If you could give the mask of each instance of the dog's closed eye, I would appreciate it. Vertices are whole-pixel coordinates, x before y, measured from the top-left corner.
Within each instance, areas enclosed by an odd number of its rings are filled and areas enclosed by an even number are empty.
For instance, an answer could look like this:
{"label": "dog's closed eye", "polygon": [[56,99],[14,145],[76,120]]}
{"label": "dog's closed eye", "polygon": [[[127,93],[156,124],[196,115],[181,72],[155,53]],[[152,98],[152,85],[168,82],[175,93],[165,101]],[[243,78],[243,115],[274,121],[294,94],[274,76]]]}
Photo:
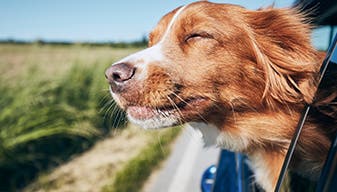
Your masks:
{"label": "dog's closed eye", "polygon": [[184,40],[184,42],[189,43],[193,41],[205,39],[213,39],[213,36],[210,34],[204,31],[200,31],[202,32],[194,32],[187,35],[186,36]]}

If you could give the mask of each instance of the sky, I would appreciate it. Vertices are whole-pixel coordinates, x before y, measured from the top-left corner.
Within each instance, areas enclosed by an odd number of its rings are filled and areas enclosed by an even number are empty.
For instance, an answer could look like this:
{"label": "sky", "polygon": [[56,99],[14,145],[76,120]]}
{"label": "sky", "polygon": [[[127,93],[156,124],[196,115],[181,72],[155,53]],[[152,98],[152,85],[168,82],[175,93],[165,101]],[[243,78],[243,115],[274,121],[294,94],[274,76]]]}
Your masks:
{"label": "sky", "polygon": [[[34,40],[39,39],[55,41],[73,41],[77,42],[88,41],[130,41],[137,40],[148,34],[164,14],[179,6],[194,2],[193,0],[95,0],[59,0],[55,1],[43,0],[0,0],[0,39],[5,39]],[[262,7],[266,7],[274,3],[276,7],[285,7],[293,5],[293,0],[211,0],[212,2],[238,4],[250,9],[256,9]]]}
{"label": "sky", "polygon": [[[0,39],[8,38],[28,40],[40,39],[53,40],[86,41],[130,41],[139,39],[143,36],[148,34],[164,14],[179,6],[193,2],[193,0],[95,0],[59,0],[55,1],[43,0],[0,0]],[[237,4],[244,6],[250,9],[254,9],[272,4],[274,0],[212,0],[215,2]],[[276,6],[288,6],[292,4],[292,0],[276,0]]]}

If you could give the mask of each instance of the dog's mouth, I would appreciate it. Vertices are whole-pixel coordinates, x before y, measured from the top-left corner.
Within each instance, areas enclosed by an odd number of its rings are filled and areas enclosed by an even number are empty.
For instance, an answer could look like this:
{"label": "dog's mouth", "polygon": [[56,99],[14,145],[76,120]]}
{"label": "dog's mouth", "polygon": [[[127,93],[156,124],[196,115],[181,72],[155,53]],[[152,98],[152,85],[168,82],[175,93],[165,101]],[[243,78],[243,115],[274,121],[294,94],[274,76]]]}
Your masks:
{"label": "dog's mouth", "polygon": [[[128,106],[126,110],[130,120],[135,122],[147,122],[151,120],[160,121],[163,123],[155,127],[156,128],[176,125],[181,124],[188,121],[193,120],[193,118],[200,118],[201,112],[205,107],[209,105],[210,100],[204,97],[191,97],[175,104],[172,100],[169,104],[161,106],[150,107],[146,106]],[[168,119],[172,122],[165,125],[165,123]]]}

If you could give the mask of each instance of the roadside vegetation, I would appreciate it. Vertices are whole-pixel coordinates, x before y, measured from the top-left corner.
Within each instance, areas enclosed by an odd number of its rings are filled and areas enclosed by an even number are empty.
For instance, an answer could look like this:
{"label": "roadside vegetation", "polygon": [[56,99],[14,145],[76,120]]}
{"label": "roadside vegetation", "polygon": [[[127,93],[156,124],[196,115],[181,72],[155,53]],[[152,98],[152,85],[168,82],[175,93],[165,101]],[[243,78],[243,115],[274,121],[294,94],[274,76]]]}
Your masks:
{"label": "roadside vegetation", "polygon": [[[123,151],[130,151],[130,156],[116,157],[118,161],[112,166],[102,167],[104,173],[99,177],[108,177],[106,183],[102,183],[103,191],[138,191],[152,171],[169,154],[169,145],[178,133],[180,129],[148,132],[138,140],[144,144],[125,146],[117,146],[121,139],[136,140],[139,133],[131,130],[114,141],[116,130],[124,131],[126,124],[125,114],[111,100],[104,77],[104,71],[111,63],[125,56],[142,48],[142,44],[113,47],[109,45],[75,44],[47,44],[43,42],[11,44],[7,42],[0,45],[0,191],[15,191],[25,189],[25,191],[65,191],[62,187],[77,183],[76,177],[70,177],[72,169],[81,169],[81,167],[72,168],[66,165],[72,162],[87,162],[87,158],[97,156],[95,149],[103,146],[93,147],[107,140],[104,145],[111,146],[113,153],[117,156]],[[58,175],[57,167],[63,167],[67,170]],[[69,187],[67,191],[78,191],[77,189]],[[103,150],[98,158],[105,158]],[[130,147],[139,147],[132,153]],[[85,155],[86,150],[91,154]],[[102,189],[96,188],[95,192]],[[154,136],[159,139],[153,140]]]}
{"label": "roadside vegetation", "polygon": [[94,48],[79,46],[56,46],[31,44],[27,45],[0,45],[0,181],[0,191],[13,191],[21,188],[31,181],[41,172],[59,165],[68,160],[75,154],[81,153],[89,148],[99,139],[103,138],[115,127],[122,127],[125,123],[124,114],[115,107],[108,94],[104,77],[104,70],[113,61],[136,50],[134,49],[114,49],[107,47]]}

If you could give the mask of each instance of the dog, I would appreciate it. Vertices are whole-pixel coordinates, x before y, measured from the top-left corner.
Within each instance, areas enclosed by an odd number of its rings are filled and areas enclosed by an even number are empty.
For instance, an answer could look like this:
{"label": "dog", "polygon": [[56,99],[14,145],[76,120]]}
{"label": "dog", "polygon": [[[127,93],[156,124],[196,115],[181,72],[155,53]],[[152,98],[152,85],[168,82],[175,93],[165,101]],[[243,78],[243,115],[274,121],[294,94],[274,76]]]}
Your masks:
{"label": "dog", "polygon": [[[245,153],[249,157],[256,181],[265,191],[273,191],[277,181],[285,156],[304,106],[312,103],[318,82],[319,70],[325,55],[314,49],[310,41],[311,27],[304,15],[294,8],[267,8],[256,10],[248,10],[238,5],[212,3],[207,1],[199,1],[178,8],[165,15],[150,34],[148,47],[117,62],[107,69],[105,74],[110,86],[111,94],[119,106],[127,112],[128,118],[131,122],[147,129],[163,128],[188,123],[205,134],[205,138],[211,138],[218,146],[232,151]],[[316,179],[322,167],[331,142],[331,134],[336,132],[336,117],[326,119],[323,124],[312,114],[310,124],[306,124],[299,142],[300,147],[295,153],[299,163],[293,169],[302,170],[301,174]]]}

